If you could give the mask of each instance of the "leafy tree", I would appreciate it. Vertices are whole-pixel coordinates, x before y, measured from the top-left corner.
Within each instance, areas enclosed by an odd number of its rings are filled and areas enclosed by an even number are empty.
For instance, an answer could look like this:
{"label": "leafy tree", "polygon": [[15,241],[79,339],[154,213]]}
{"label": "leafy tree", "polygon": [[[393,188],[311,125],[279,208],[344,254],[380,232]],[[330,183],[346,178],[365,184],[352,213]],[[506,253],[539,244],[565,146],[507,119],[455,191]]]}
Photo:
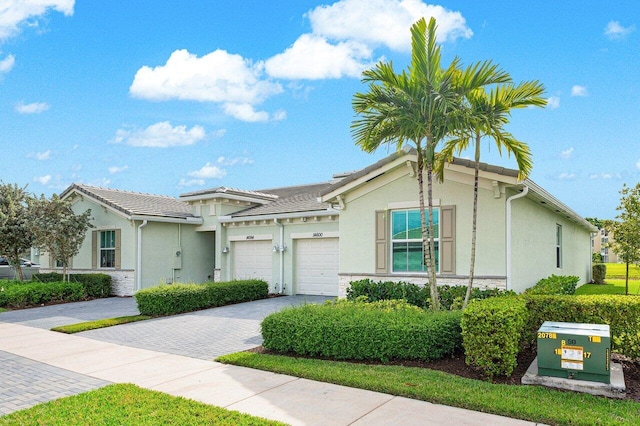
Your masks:
{"label": "leafy tree", "polygon": [[27,250],[31,247],[34,237],[30,223],[30,215],[27,203],[31,196],[26,192],[26,186],[22,188],[15,184],[4,184],[0,182],[0,255],[7,256],[9,263],[16,268],[18,279],[22,281],[24,278],[22,269],[20,263],[20,254]]}
{"label": "leafy tree", "polygon": [[[429,278],[432,309],[439,310],[439,303],[436,276],[435,251],[433,213],[433,171],[437,146],[455,127],[465,94],[486,85],[509,82],[509,77],[489,61],[478,63],[461,70],[459,58],[454,59],[447,68],[442,68],[440,47],[436,45],[436,21],[432,17],[427,24],[423,17],[411,27],[412,45],[412,58],[408,70],[396,73],[391,62],[379,62],[374,68],[364,72],[362,82],[368,84],[368,93],[355,93],[352,104],[355,112],[359,117],[352,122],[352,133],[356,142],[365,152],[374,152],[381,144],[395,144],[399,151],[407,141],[415,147],[417,158],[419,198],[423,247]],[[424,174],[427,178],[428,222],[425,215]]]}
{"label": "leafy tree", "polygon": [[613,249],[616,253],[626,264],[625,289],[625,294],[628,294],[629,266],[632,263],[636,264],[640,263],[640,182],[633,188],[629,188],[625,184],[620,192],[621,196],[620,203],[616,210],[620,212],[616,217],[619,220],[610,224],[614,236],[614,240],[611,244]]}
{"label": "leafy tree", "polygon": [[54,194],[49,201],[43,196],[31,200],[31,208],[33,212],[33,219],[35,235],[34,245],[43,250],[48,251],[52,261],[62,263],[64,281],[68,280],[68,274],[69,260],[78,253],[85,238],[88,229],[93,227],[90,222],[92,212],[88,210],[79,215],[74,214],[69,201],[61,199],[58,195]]}
{"label": "leafy tree", "polygon": [[595,217],[585,217],[585,220],[600,229],[604,228],[604,225],[603,220],[600,219]]}
{"label": "leafy tree", "polygon": [[509,155],[513,154],[518,166],[520,180],[526,179],[533,166],[530,150],[526,143],[517,140],[508,132],[504,131],[504,126],[509,123],[509,119],[512,109],[546,105],[546,100],[542,96],[544,92],[544,87],[539,81],[527,81],[517,85],[509,84],[497,85],[488,92],[484,87],[471,91],[467,94],[460,125],[454,138],[447,141],[440,154],[437,170],[442,181],[445,162],[452,160],[454,151],[462,152],[474,143],[474,182],[472,224],[470,270],[467,290],[463,304],[463,309],[468,304],[473,284],[476,252],[477,217],[478,207],[479,172],[480,163],[481,145],[483,138],[493,139],[500,155],[504,149]]}

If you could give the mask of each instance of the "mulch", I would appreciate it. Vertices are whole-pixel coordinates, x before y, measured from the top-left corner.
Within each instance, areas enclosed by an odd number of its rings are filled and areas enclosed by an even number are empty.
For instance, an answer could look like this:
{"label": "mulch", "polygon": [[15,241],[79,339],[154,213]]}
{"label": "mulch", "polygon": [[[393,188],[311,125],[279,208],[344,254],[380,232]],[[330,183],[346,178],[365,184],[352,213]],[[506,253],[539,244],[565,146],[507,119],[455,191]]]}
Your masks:
{"label": "mulch", "polygon": [[[433,361],[426,362],[411,360],[398,360],[390,361],[385,363],[373,361],[361,362],[363,361],[350,361],[348,362],[361,363],[372,365],[399,365],[409,367],[425,368],[441,371],[463,377],[476,380],[487,380],[479,371],[467,365],[465,361],[463,353],[457,353],[452,356]],[[640,362],[636,361],[614,354],[611,361],[621,364],[623,369],[626,388],[626,399],[640,402]],[[502,376],[493,378],[490,382],[511,385],[521,385],[521,379],[536,356],[536,350],[525,350],[518,356],[518,364],[513,374],[509,377]],[[252,350],[253,352],[264,353],[276,353],[261,347]],[[289,354],[285,355],[301,357],[299,355]]]}

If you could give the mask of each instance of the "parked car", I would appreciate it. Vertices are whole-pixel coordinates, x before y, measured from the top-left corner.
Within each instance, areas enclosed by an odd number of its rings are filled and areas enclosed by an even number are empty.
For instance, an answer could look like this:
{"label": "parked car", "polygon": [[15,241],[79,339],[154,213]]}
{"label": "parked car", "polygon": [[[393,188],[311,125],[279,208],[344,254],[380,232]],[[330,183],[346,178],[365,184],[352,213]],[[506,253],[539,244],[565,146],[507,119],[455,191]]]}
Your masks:
{"label": "parked car", "polygon": [[[8,259],[4,256],[0,256],[0,279],[17,279],[17,272],[14,266],[11,266]],[[27,259],[20,259],[20,263],[23,274],[25,280],[30,280],[34,274],[38,273],[40,268],[39,264],[34,263]]]}

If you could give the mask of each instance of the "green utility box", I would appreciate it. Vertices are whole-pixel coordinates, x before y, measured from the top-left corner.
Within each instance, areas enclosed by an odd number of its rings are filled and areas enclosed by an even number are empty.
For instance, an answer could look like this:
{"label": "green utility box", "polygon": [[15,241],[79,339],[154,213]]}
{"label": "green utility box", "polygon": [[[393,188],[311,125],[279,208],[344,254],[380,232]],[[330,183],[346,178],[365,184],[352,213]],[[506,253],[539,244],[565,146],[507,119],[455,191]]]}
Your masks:
{"label": "green utility box", "polygon": [[611,341],[609,324],[589,324],[554,322],[544,322],[537,333],[538,375],[600,382],[610,384],[610,353]]}

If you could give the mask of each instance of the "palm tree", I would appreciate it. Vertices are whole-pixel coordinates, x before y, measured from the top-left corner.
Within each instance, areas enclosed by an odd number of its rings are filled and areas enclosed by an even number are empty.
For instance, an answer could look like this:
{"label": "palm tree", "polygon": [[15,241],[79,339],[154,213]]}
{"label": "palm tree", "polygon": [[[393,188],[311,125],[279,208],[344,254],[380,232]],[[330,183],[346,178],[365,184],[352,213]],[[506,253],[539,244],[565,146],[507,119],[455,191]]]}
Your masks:
{"label": "palm tree", "polygon": [[[419,197],[424,260],[429,276],[432,309],[439,310],[439,304],[436,277],[435,252],[433,216],[432,176],[437,146],[451,131],[454,118],[462,108],[463,95],[471,91],[489,84],[509,82],[509,76],[489,61],[482,62],[461,70],[458,57],[446,69],[442,68],[440,47],[436,45],[436,20],[431,18],[428,25],[423,17],[411,27],[412,43],[412,59],[408,70],[398,74],[394,71],[392,63],[379,62],[373,69],[364,72],[362,81],[369,84],[367,93],[355,93],[353,100],[353,109],[360,118],[354,120],[351,127],[355,141],[365,152],[374,152],[381,144],[395,144],[399,151],[407,141],[415,146],[417,157]],[[427,177],[428,223],[425,216],[423,171]]]}
{"label": "palm tree", "polygon": [[475,167],[473,201],[471,254],[469,280],[465,297],[463,308],[468,304],[473,284],[476,250],[476,241],[480,152],[482,137],[488,137],[494,140],[500,155],[504,149],[509,155],[513,154],[517,164],[519,173],[518,180],[525,180],[532,168],[531,154],[527,144],[517,140],[509,133],[504,130],[504,126],[508,124],[511,109],[546,105],[546,100],[541,97],[544,92],[544,86],[538,81],[522,82],[516,86],[509,84],[499,85],[491,89],[489,93],[483,88],[475,89],[467,94],[465,111],[462,115],[457,132],[458,136],[448,141],[440,153],[437,167],[438,179],[442,180],[445,161],[451,161],[454,151],[460,152],[468,148],[472,140],[474,141],[474,163]]}

